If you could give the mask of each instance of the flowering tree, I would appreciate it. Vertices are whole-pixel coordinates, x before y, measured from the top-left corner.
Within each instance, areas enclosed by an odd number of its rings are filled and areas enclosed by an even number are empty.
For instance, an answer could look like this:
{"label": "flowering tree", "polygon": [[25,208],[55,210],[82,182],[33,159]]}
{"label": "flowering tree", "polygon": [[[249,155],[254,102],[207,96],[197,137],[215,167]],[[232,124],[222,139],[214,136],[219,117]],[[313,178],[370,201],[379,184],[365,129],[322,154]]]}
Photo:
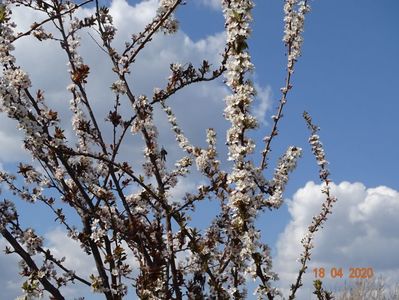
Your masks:
{"label": "flowering tree", "polygon": [[[276,210],[283,204],[283,193],[289,174],[295,167],[302,150],[291,145],[278,161],[272,180],[264,177],[272,142],[278,133],[278,127],[291,85],[295,63],[300,55],[305,14],[310,10],[307,1],[285,0],[285,34],[283,39],[287,48],[287,75],[270,133],[264,140],[264,150],[256,157],[255,142],[248,134],[259,126],[250,109],[256,92],[248,74],[253,68],[246,42],[251,32],[251,11],[254,5],[252,0],[222,0],[227,40],[220,66],[215,68],[205,59],[200,66],[171,64],[169,78],[164,88],[155,88],[153,95],[136,95],[128,76],[138,56],[160,31],[171,35],[179,28],[173,12],[184,3],[180,0],[161,0],[156,17],[143,31],[133,35],[121,52],[112,45],[116,31],[108,8],[101,6],[98,0],[89,0],[78,3],[60,0],[9,0],[0,6],[0,60],[3,67],[0,83],[1,110],[10,118],[16,120],[24,135],[24,147],[31,153],[36,165],[21,163],[17,169],[24,182],[5,172],[0,172],[0,181],[19,198],[29,202],[40,202],[46,205],[68,232],[69,237],[79,242],[84,252],[93,260],[97,273],[87,278],[66,267],[63,258],[57,257],[44,246],[44,240],[31,228],[24,228],[13,201],[5,198],[0,204],[0,232],[9,244],[6,251],[21,256],[21,274],[26,277],[21,300],[37,297],[45,291],[54,299],[65,299],[61,287],[71,284],[91,285],[93,292],[100,293],[108,300],[125,298],[131,285],[140,299],[246,299],[248,278],[255,279],[258,285],[256,292],[259,299],[273,299],[280,293],[272,284],[278,278],[272,266],[269,247],[261,242],[260,232],[255,226],[255,220],[265,209]],[[168,103],[176,92],[192,84],[214,80],[224,74],[231,93],[225,100],[224,117],[231,123],[225,137],[231,169],[224,170],[218,157],[215,129],[209,128],[207,132],[207,147],[194,146],[185,135]],[[67,88],[71,95],[72,126],[76,140],[67,140],[59,112],[47,104],[42,88],[34,92],[28,74],[19,67],[13,54],[15,41],[31,35],[40,41],[49,40],[59,44],[67,56],[70,82]],[[90,67],[79,54],[79,33],[84,30],[92,31],[101,50],[107,54],[116,78],[111,88],[114,94],[114,103],[105,119],[112,132],[109,136],[101,130],[99,120],[104,117],[95,114],[87,87]],[[335,200],[330,194],[327,164],[317,130],[306,112],[304,116],[311,131],[310,143],[320,168],[320,177],[325,183],[326,201],[319,216],[315,217],[302,242],[304,246],[298,278],[291,288],[290,299],[294,299],[309,258],[314,234],[326,219]],[[166,166],[167,150],[158,145],[158,131],[154,123],[154,109],[158,105],[166,114],[178,145],[184,154],[171,169]],[[202,232],[190,225],[190,218],[198,202],[208,198],[214,199],[220,207],[209,227]],[[120,160],[119,150],[130,134],[142,136],[145,145],[143,168],[135,168],[133,162]],[[191,173],[194,164],[207,183],[197,187],[196,193],[187,193],[183,199],[172,199],[170,192],[181,178]],[[41,13],[45,18],[24,32],[16,32],[11,13],[16,6],[23,6]],[[92,16],[79,19],[76,14],[82,6],[93,6]],[[78,214],[80,222],[73,224],[64,211],[66,206]],[[120,111],[121,103],[129,103],[131,111],[127,119]]]}

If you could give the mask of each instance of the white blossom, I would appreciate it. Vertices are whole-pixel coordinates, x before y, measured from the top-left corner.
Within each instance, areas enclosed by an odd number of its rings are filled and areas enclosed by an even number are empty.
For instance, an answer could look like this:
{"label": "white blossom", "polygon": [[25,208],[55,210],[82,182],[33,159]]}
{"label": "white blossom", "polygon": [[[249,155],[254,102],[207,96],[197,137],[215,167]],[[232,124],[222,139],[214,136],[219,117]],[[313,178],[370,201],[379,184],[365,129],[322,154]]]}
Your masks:
{"label": "white blossom", "polygon": [[43,239],[36,235],[33,229],[29,228],[23,232],[20,238],[21,239],[21,243],[25,245],[29,254],[32,255],[36,254],[38,248],[42,246],[43,242]]}
{"label": "white blossom", "polygon": [[270,184],[273,190],[272,194],[268,200],[268,203],[275,207],[280,207],[283,201],[283,192],[288,181],[288,177],[289,173],[295,169],[297,162],[298,158],[301,156],[302,150],[301,148],[290,146],[286,152],[280,159],[272,180]]}
{"label": "white blossom", "polygon": [[125,82],[120,79],[119,79],[113,83],[111,87],[111,88],[114,92],[118,94],[122,94],[122,95],[127,93],[127,87],[125,83]]}
{"label": "white blossom", "polygon": [[303,41],[302,35],[304,28],[305,15],[310,9],[310,7],[307,3],[307,1],[290,0],[286,0],[284,7],[284,15],[285,13],[284,21],[285,23],[283,40],[289,48],[288,59],[288,64],[287,66],[290,73],[294,72],[293,71],[293,63],[297,60],[301,53],[301,48]]}
{"label": "white blossom", "polygon": [[[162,25],[162,28],[164,32],[170,34],[175,33],[178,29],[178,25],[179,25],[178,21],[174,16],[172,13],[164,22]],[[167,13],[167,12],[173,8],[175,4],[181,2],[178,0],[160,0],[159,8],[158,9],[158,13],[160,17]]]}

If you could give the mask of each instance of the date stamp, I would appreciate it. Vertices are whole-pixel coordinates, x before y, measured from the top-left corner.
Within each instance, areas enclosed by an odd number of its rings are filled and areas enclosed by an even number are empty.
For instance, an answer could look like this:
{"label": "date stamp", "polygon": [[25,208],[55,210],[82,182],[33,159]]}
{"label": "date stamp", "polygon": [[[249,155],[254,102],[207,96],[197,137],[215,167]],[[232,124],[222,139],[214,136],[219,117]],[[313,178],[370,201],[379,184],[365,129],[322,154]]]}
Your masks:
{"label": "date stamp", "polygon": [[333,267],[329,269],[327,268],[319,267],[321,268],[315,268],[312,270],[314,275],[316,279],[322,279],[326,277],[332,278],[334,279],[338,278],[361,279],[370,279],[374,276],[374,272],[372,267],[351,267],[347,269],[340,267]]}

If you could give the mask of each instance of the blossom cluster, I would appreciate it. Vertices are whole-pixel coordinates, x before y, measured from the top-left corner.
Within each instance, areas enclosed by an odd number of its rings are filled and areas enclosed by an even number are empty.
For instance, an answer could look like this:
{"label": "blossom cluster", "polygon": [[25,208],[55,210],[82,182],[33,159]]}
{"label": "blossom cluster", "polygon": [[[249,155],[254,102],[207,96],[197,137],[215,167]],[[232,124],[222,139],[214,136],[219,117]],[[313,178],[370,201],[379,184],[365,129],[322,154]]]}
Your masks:
{"label": "blossom cluster", "polygon": [[225,118],[231,122],[231,126],[227,133],[227,144],[229,147],[229,159],[238,162],[242,162],[247,154],[252,153],[255,146],[253,141],[249,138],[245,136],[245,130],[256,128],[257,124],[256,118],[250,115],[249,108],[252,102],[255,91],[253,85],[245,76],[253,67],[247,48],[246,40],[250,34],[250,30],[249,23],[252,19],[251,12],[253,5],[252,1],[225,1],[223,8],[226,20],[227,42],[230,48],[226,65],[227,73],[226,71],[227,84],[233,91],[232,95],[226,97]]}
{"label": "blossom cluster", "polygon": [[10,20],[6,20],[10,14],[10,8],[6,5],[1,5],[2,9],[3,19],[0,23],[0,63],[4,66],[8,66],[12,65],[15,61],[15,57],[10,54],[15,48],[12,42],[14,38],[14,32],[13,28],[15,28],[16,24]]}
{"label": "blossom cluster", "polygon": [[5,200],[0,202],[0,230],[3,230],[4,226],[5,226],[9,223],[16,220],[17,212],[14,203],[8,200]]}
{"label": "blossom cluster", "polygon": [[307,123],[308,128],[310,129],[312,133],[309,139],[309,144],[311,145],[312,153],[313,153],[320,168],[319,175],[321,180],[325,180],[329,177],[329,172],[327,168],[328,164],[328,161],[326,160],[323,145],[320,141],[320,137],[317,133],[319,129],[317,126],[313,125],[311,116],[306,112],[304,112],[303,116],[305,120]]}
{"label": "blossom cluster", "polygon": [[[160,4],[158,10],[158,15],[163,16],[169,13],[176,5],[180,4],[181,0],[160,0]],[[179,24],[177,19],[171,14],[162,24],[162,30],[166,33],[170,34],[174,33],[178,30],[178,26]]]}
{"label": "blossom cluster", "polygon": [[[250,34],[251,11],[254,5],[252,1],[223,1],[223,9],[226,22],[227,42],[229,46],[228,57],[226,64],[226,84],[231,88],[232,94],[226,97],[226,107],[224,111],[225,118],[232,123],[227,133],[228,156],[234,163],[232,170],[228,176],[227,182],[235,187],[229,194],[230,221],[232,226],[225,232],[233,240],[227,247],[234,265],[233,270],[238,270],[254,278],[258,278],[262,283],[262,288],[256,289],[259,299],[276,292],[270,285],[269,280],[275,278],[271,271],[271,260],[266,247],[259,242],[260,236],[254,225],[254,221],[261,206],[264,201],[263,188],[268,183],[260,172],[247,157],[254,152],[255,144],[253,140],[247,136],[247,131],[256,128],[258,124],[256,119],[250,112],[255,92],[253,85],[248,78],[248,74],[253,68],[248,50],[247,41]],[[235,297],[244,298],[246,294],[246,289],[241,287],[245,284],[245,277],[237,275],[232,282],[228,292]],[[291,153],[287,159],[286,165],[280,168],[286,170],[293,167],[291,160],[297,153]],[[283,186],[285,172],[279,171],[280,178],[276,178],[276,185]],[[260,194],[257,188],[261,188]]]}
{"label": "blossom cluster", "polygon": [[166,114],[167,114],[168,120],[172,127],[173,132],[174,131],[176,139],[180,148],[184,150],[189,153],[193,152],[193,147],[190,143],[188,139],[184,134],[184,133],[180,127],[177,122],[177,120],[173,112],[172,111],[171,107],[167,106],[163,101],[161,103]]}
{"label": "blossom cluster", "polygon": [[232,89],[232,94],[226,97],[225,118],[231,122],[231,126],[228,130],[227,135],[227,144],[229,148],[229,160],[234,160],[234,166],[229,181],[237,184],[236,191],[232,200],[233,205],[242,201],[247,205],[249,204],[250,187],[247,187],[251,177],[250,173],[251,169],[251,162],[245,162],[245,158],[248,154],[252,153],[255,147],[253,140],[247,137],[245,133],[246,130],[255,128],[257,125],[256,119],[249,112],[255,91],[250,81],[245,78],[246,74],[253,68],[247,48],[246,41],[250,34],[249,23],[252,19],[251,12],[253,5],[252,1],[224,1],[223,11],[226,19],[225,23],[227,34],[227,42],[230,48],[226,65],[227,73],[226,72],[227,84]]}
{"label": "blossom cluster", "polygon": [[288,177],[289,173],[293,171],[296,167],[297,161],[300,156],[301,156],[302,150],[301,148],[291,146],[287,150],[283,157],[280,158],[278,165],[276,169],[272,180],[269,184],[272,189],[272,194],[268,200],[268,203],[272,206],[276,208],[280,207],[283,202],[283,192],[288,181]]}
{"label": "blossom cluster", "polygon": [[285,24],[283,40],[289,48],[288,59],[288,63],[287,67],[290,72],[293,72],[293,65],[298,58],[301,54],[301,48],[303,41],[302,35],[304,28],[305,14],[310,11],[310,6],[308,5],[307,0],[286,0],[284,7],[284,13],[285,15],[284,20]]}
{"label": "blossom cluster", "polygon": [[150,177],[156,172],[161,172],[163,176],[165,169],[165,160],[162,159],[161,152],[158,145],[157,141],[158,135],[158,131],[153,121],[153,107],[149,103],[147,97],[142,95],[138,98],[134,104],[134,109],[136,113],[136,119],[135,119],[131,129],[132,133],[141,132],[143,136],[146,146],[144,150],[144,156],[146,157],[146,161],[143,164],[143,168],[146,176]]}

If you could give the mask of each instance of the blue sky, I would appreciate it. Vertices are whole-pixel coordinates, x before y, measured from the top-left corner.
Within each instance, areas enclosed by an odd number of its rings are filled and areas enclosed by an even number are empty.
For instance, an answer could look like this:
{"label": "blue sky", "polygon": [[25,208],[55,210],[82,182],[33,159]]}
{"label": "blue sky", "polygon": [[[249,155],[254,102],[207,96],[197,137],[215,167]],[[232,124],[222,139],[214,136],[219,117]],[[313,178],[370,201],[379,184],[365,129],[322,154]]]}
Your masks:
{"label": "blue sky", "polygon": [[[306,18],[303,51],[294,73],[293,86],[280,127],[280,134],[274,143],[268,174],[272,173],[276,160],[290,144],[304,148],[304,154],[286,190],[287,203],[278,212],[268,213],[259,219],[259,225],[276,258],[276,267],[282,271],[281,288],[286,288],[295,269],[294,255],[299,256],[297,242],[321,204],[322,199],[318,193],[319,187],[310,181],[318,182],[318,171],[307,142],[308,132],[301,116],[306,109],[321,128],[320,134],[330,165],[335,192],[339,197],[336,217],[330,220],[316,242],[313,266],[371,267],[394,283],[399,280],[399,259],[395,253],[399,250],[399,237],[391,230],[399,225],[395,215],[399,210],[399,201],[397,173],[399,166],[398,150],[399,108],[399,34],[398,1],[375,1],[371,0],[355,1],[342,0],[326,1],[311,1],[312,10]],[[180,8],[178,15],[182,31],[175,37],[159,37],[138,62],[137,89],[147,92],[166,78],[170,60],[179,60],[183,63],[208,57],[216,65],[222,44],[223,19],[220,9],[208,4],[212,0],[192,0]],[[283,20],[282,0],[257,0],[254,12],[253,34],[249,46],[256,69],[253,77],[261,92],[258,100],[269,104],[265,119],[269,122],[279,99],[279,90],[284,81],[286,60],[283,42]],[[196,142],[204,139],[203,126],[198,122],[209,122],[209,127],[215,126],[222,132],[227,124],[213,120],[222,112],[225,91],[221,83],[217,81],[208,87],[200,86],[178,95],[175,103],[176,115],[181,115],[183,128]],[[116,20],[121,26],[121,35],[143,25],[147,14],[151,15],[154,1],[143,1],[141,6],[132,0],[130,9],[120,0],[115,6]],[[8,170],[19,159],[16,143],[14,127],[1,116],[0,139],[5,148],[0,151],[0,163]],[[41,68],[36,69],[31,58],[44,59],[39,52],[16,51],[22,64],[38,78],[37,86],[48,84],[50,79]],[[32,218],[29,222],[40,225],[42,231],[47,233],[53,247],[62,244],[49,223],[39,223]],[[185,117],[185,113],[198,111],[198,107],[210,109],[202,119]],[[65,83],[54,82],[47,95],[64,95],[56,89],[64,89]],[[259,142],[257,152],[262,148],[261,138],[270,131],[266,124],[256,135]],[[186,99],[208,98],[210,102],[199,102],[183,109]],[[51,51],[44,53],[55,63],[59,57]],[[199,219],[210,209],[207,205],[199,208]],[[53,67],[57,70],[65,73],[64,61]],[[89,42],[82,47],[84,52],[94,48]],[[344,282],[330,280],[327,284],[340,286]],[[88,61],[95,64],[99,57],[89,57]],[[53,102],[60,110],[66,109],[63,104]],[[195,182],[185,182],[187,187],[195,186]],[[0,266],[6,265],[6,260],[1,257]],[[301,299],[309,299],[305,291]],[[170,137],[165,139],[166,146],[170,142]],[[381,244],[387,245],[382,253]],[[3,278],[5,283],[12,279]],[[25,45],[33,42],[28,40]]]}

